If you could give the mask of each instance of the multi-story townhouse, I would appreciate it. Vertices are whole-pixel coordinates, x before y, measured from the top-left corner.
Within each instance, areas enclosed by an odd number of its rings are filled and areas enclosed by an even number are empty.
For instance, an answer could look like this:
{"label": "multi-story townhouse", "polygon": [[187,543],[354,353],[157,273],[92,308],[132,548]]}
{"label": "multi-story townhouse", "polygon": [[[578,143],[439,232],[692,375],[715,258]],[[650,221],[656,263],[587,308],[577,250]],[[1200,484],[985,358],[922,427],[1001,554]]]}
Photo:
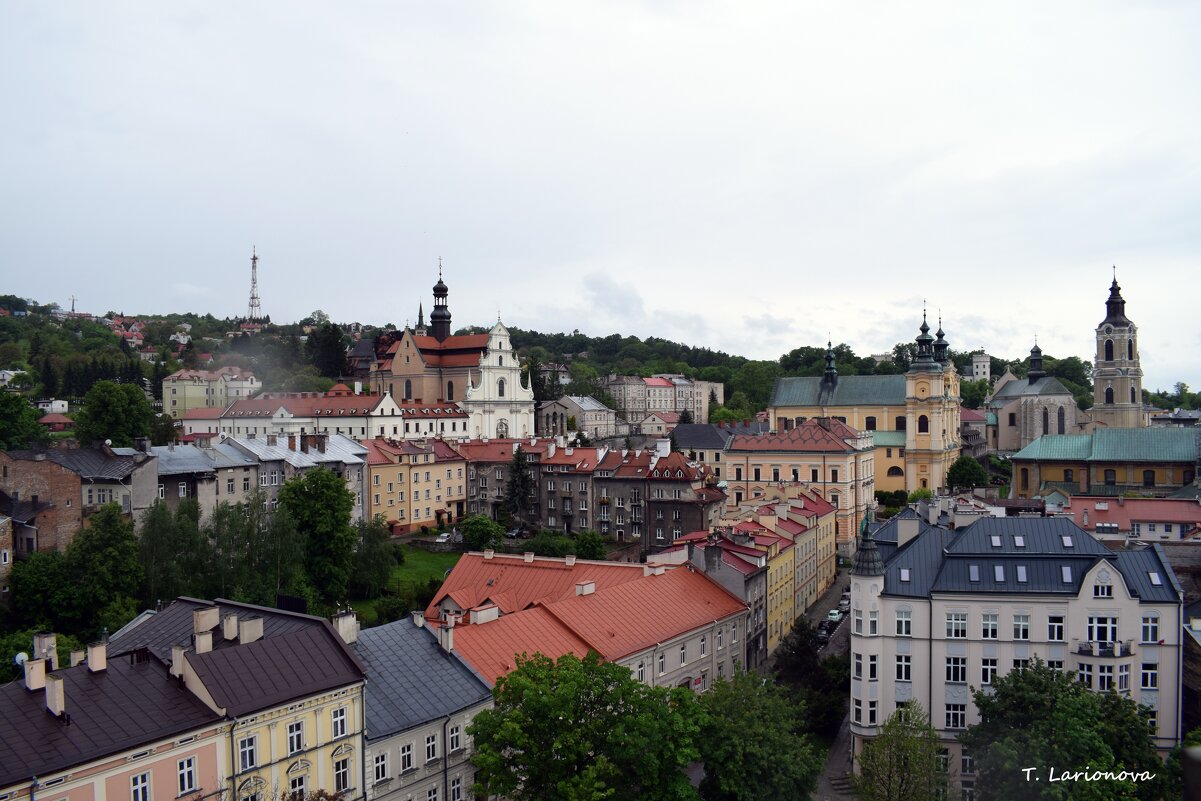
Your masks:
{"label": "multi-story townhouse", "polygon": [[373,396],[339,383],[326,392],[264,393],[255,398],[233,403],[220,414],[219,431],[231,436],[252,436],[302,434],[308,433],[341,434],[360,439],[383,437],[406,440],[433,437],[452,439],[467,438],[468,414],[456,403],[416,403],[411,401],[397,402],[389,392]]}
{"label": "multi-story townhouse", "polygon": [[424,528],[430,528],[460,520],[466,513],[468,473],[466,459],[442,440],[408,441],[373,439],[362,442],[366,449],[366,518],[383,515],[394,534],[405,533]]}
{"label": "multi-story townhouse", "polygon": [[163,410],[177,420],[190,410],[200,408],[225,408],[231,403],[253,396],[262,389],[261,382],[250,372],[237,367],[225,367],[215,370],[180,370],[164,378],[162,384]]}
{"label": "multi-story townhouse", "polygon": [[524,452],[529,462],[529,475],[535,490],[531,503],[530,522],[542,521],[542,496],[537,490],[539,479],[539,463],[552,447],[558,447],[558,442],[548,439],[531,438],[527,440],[502,439],[498,440],[472,440],[456,444],[455,448],[467,462],[467,509],[469,515],[480,514],[496,519],[504,508],[506,488],[515,451],[519,448]]}
{"label": "multi-story townhouse", "polygon": [[556,400],[543,403],[538,410],[538,433],[544,436],[565,435],[579,431],[592,440],[612,437],[617,434],[615,411],[594,398],[587,396],[564,396]]}
{"label": "multi-story townhouse", "polygon": [[54,550],[63,551],[91,516],[106,504],[116,503],[130,519],[138,519],[157,499],[157,460],[148,452],[149,444],[146,440],[139,449],[102,446],[83,448],[62,447],[45,450],[0,451],[0,512],[14,519],[14,549],[18,557],[37,551]]}
{"label": "multi-story townhouse", "polygon": [[580,447],[561,447],[556,443],[549,443],[540,459],[537,492],[540,498],[540,508],[543,513],[542,524],[545,528],[567,533],[588,529],[595,529],[597,524],[594,474],[597,466],[608,452],[608,448]]}
{"label": "multi-story townhouse", "polygon": [[729,440],[725,449],[727,504],[733,508],[745,500],[766,499],[772,488],[796,484],[820,490],[829,503],[837,508],[836,537],[839,549],[845,554],[853,553],[855,532],[874,505],[875,476],[874,441],[870,432],[860,432],[834,418],[820,417],[808,419],[785,432],[752,435],[736,435]]}
{"label": "multi-story townhouse", "polygon": [[[956,531],[930,526],[908,509],[874,534],[865,531],[851,573],[851,730],[855,755],[903,701],[916,700],[928,710],[953,766],[971,766],[958,745],[958,733],[979,720],[970,689],[987,687],[996,676],[1019,670],[1037,658],[1076,677],[1092,689],[1119,692],[1152,709],[1151,734],[1155,747],[1165,754],[1179,739],[1182,614],[1182,591],[1159,545],[1114,553],[1066,518],[984,518]],[[969,768],[954,777],[966,791],[975,785]]]}
{"label": "multi-story townhouse", "polygon": [[1133,494],[1162,496],[1169,495],[1192,483],[1197,477],[1196,469],[1201,457],[1201,448],[1195,431],[1185,428],[1142,428],[1110,429],[1098,428],[1091,433],[1042,436],[1012,456],[1013,474],[1011,497],[1019,499],[1032,498],[1049,489],[1058,489],[1066,494],[1109,495]]}
{"label": "multi-story townhouse", "polygon": [[833,418],[863,432],[890,432],[903,434],[903,442],[886,446],[904,450],[903,465],[876,463],[874,473],[896,480],[897,487],[910,491],[923,488],[934,490],[945,485],[946,472],[960,455],[959,378],[940,325],[936,339],[930,336],[924,314],[915,358],[905,375],[838,376],[833,349],[827,349],[825,370],[822,377],[787,377],[776,379],[767,413],[775,431],[783,432],[815,417]]}
{"label": "multi-story townhouse", "polygon": [[[1070,516],[1077,525],[1104,541],[1180,541],[1189,537],[1201,527],[1201,502],[1196,498],[1145,498],[1120,496],[1080,496],[1068,497],[1057,513]],[[1048,497],[1048,511],[1052,508]]]}
{"label": "multi-story townhouse", "polygon": [[770,427],[767,422],[755,421],[735,421],[719,423],[688,423],[677,425],[673,432],[676,447],[691,460],[705,465],[719,482],[726,477],[723,460],[726,446],[730,439],[737,434],[752,435],[768,432]]}
{"label": "multi-story townhouse", "polygon": [[711,406],[721,405],[724,401],[724,387],[720,382],[694,381],[678,374],[658,374],[647,378],[628,376],[610,375],[604,381],[604,387],[614,399],[617,408],[625,420],[633,422],[642,421],[650,414],[658,412],[689,412],[695,421],[707,421]]}
{"label": "multi-story townhouse", "polygon": [[[228,727],[221,759],[222,796],[237,801],[260,801],[322,789],[352,801],[363,798],[364,711],[363,707],[364,667],[350,647],[358,635],[353,613],[338,616],[334,625],[322,618],[222,600],[211,602],[180,598],[115,635],[109,645],[110,660],[147,658],[169,665],[169,675],[178,681],[165,683],[184,687]],[[152,796],[134,797],[134,801],[152,801]]]}
{"label": "multi-story townhouse", "polygon": [[204,446],[184,444],[151,447],[150,451],[156,458],[158,466],[158,498],[174,510],[182,500],[189,499],[197,501],[202,522],[208,519],[219,503],[235,504],[244,502],[259,484],[259,461],[230,444],[207,441]]}
{"label": "multi-story townhouse", "polygon": [[223,776],[228,772],[230,722],[204,704],[192,691],[171,679],[167,666],[143,649],[119,656],[111,655],[106,641],[97,642],[71,656],[70,665],[59,665],[54,634],[38,634],[23,665],[24,679],[0,685],[0,709],[6,725],[0,726],[0,797],[14,801],[63,798],[72,801],[100,801],[129,798],[133,801],[178,798],[220,798]]}
{"label": "multi-story townhouse", "polygon": [[456,653],[443,651],[419,611],[412,618],[360,631],[355,647],[369,677],[364,697],[366,730],[363,785],[367,801],[399,801],[403,799],[459,801],[474,798],[471,738],[466,731],[479,712],[492,706],[491,690]]}
{"label": "multi-story townhouse", "polygon": [[554,659],[569,652],[581,657],[594,650],[606,661],[627,666],[636,679],[654,686],[681,686],[704,692],[713,680],[732,675],[742,658],[748,610],[744,602],[698,570],[660,565],[639,565],[537,557],[532,554],[508,556],[488,552],[465,554],[426,610],[426,620],[437,628],[442,647],[458,654],[489,684],[514,669],[518,655],[540,652]]}
{"label": "multi-story townhouse", "polygon": [[367,448],[345,435],[310,434],[279,436],[269,434],[265,437],[227,438],[224,443],[259,462],[259,488],[263,494],[264,508],[273,509],[277,506],[279,488],[290,479],[316,468],[328,469],[344,480],[348,491],[354,496],[352,520],[363,520],[363,495],[365,487]]}

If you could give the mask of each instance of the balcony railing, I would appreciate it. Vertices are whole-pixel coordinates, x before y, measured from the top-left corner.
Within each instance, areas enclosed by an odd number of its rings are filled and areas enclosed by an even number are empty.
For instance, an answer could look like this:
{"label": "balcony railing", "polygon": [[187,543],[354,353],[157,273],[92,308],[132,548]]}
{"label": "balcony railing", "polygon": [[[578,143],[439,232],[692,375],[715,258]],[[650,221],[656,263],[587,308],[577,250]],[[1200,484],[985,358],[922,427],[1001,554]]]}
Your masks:
{"label": "balcony railing", "polygon": [[1078,641],[1075,650],[1075,654],[1087,656],[1115,658],[1129,656],[1134,653],[1132,640],[1124,641]]}

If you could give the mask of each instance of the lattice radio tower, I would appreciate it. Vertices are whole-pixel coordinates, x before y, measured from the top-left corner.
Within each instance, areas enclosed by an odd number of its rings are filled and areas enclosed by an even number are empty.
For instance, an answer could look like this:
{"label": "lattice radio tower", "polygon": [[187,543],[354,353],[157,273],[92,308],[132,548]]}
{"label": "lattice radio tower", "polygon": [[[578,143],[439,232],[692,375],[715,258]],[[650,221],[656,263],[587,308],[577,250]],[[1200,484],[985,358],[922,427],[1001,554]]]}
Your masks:
{"label": "lattice radio tower", "polygon": [[251,284],[247,317],[248,321],[258,321],[261,317],[261,307],[257,284],[257,264],[258,258],[254,248],[252,245],[251,274]]}

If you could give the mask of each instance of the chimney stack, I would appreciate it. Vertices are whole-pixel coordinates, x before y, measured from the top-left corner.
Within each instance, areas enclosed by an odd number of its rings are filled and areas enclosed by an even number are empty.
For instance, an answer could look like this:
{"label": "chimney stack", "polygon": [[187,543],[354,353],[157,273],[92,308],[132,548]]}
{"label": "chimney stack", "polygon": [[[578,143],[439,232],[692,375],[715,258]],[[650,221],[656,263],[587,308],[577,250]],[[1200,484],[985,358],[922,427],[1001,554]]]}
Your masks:
{"label": "chimney stack", "polygon": [[89,672],[96,673],[105,671],[107,666],[107,640],[101,640],[87,645],[87,655],[86,660]]}
{"label": "chimney stack", "polygon": [[211,630],[196,632],[193,636],[195,651],[198,654],[204,654],[212,651],[213,637]]}
{"label": "chimney stack", "polygon": [[535,554],[534,552],[528,551],[523,553],[523,561],[526,563],[533,563]]}
{"label": "chimney stack", "polygon": [[86,650],[75,650],[70,652],[70,666],[73,667],[83,663],[86,657]]}
{"label": "chimney stack", "polygon": [[336,614],[332,621],[335,629],[343,641],[348,645],[354,644],[357,640],[359,626],[356,613],[351,607]]}
{"label": "chimney stack", "polygon": [[587,581],[579,582],[575,583],[575,594],[578,596],[585,596],[593,594],[595,591],[595,582],[591,580]]}
{"label": "chimney stack", "polygon": [[61,717],[65,712],[65,683],[62,675],[51,674],[45,677],[45,697],[46,707],[49,712],[57,717]]}
{"label": "chimney stack", "polygon": [[450,617],[438,630],[438,637],[440,646],[447,652],[453,652],[454,617]]}
{"label": "chimney stack", "polygon": [[225,616],[222,621],[223,632],[223,638],[228,641],[232,641],[236,639],[239,633],[238,618],[237,614],[232,613]]}
{"label": "chimney stack", "polygon": [[424,627],[425,621],[424,614],[419,610],[415,610],[410,613],[413,626],[420,628]]}
{"label": "chimney stack", "polygon": [[44,689],[46,677],[45,664],[45,660],[38,658],[30,658],[25,661],[24,666],[24,681],[26,689],[30,691],[36,691]]}
{"label": "chimney stack", "polygon": [[193,634],[198,634],[202,632],[210,632],[220,623],[220,611],[218,607],[214,606],[208,606],[199,608],[193,610]]}
{"label": "chimney stack", "polygon": [[576,559],[576,554],[569,554],[565,556],[565,566],[570,567],[574,566]]}
{"label": "chimney stack", "polygon": [[239,643],[245,645],[262,639],[263,635],[263,618],[255,616],[248,616],[239,620]]}
{"label": "chimney stack", "polygon": [[185,655],[187,648],[183,645],[172,645],[171,652],[170,676],[179,677],[183,675]]}
{"label": "chimney stack", "polygon": [[59,669],[56,645],[56,634],[44,631],[35,633],[33,641],[34,657],[47,660],[51,671]]}

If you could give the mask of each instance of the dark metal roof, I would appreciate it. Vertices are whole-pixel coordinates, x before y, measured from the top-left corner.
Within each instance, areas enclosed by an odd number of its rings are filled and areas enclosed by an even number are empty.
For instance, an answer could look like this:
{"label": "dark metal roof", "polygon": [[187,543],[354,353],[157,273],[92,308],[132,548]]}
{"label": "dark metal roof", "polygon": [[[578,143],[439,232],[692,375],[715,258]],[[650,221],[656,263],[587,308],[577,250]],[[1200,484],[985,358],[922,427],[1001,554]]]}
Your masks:
{"label": "dark metal roof", "polygon": [[1032,382],[1027,379],[1018,379],[1005,383],[993,396],[989,404],[996,407],[1019,397],[1057,395],[1065,395],[1070,396],[1073,394],[1054,376],[1044,376]]}
{"label": "dark metal roof", "polygon": [[40,499],[36,505],[32,502],[32,497],[23,498],[15,502],[9,494],[0,490],[0,514],[11,518],[18,524],[28,524],[40,512],[51,507],[51,503]]}
{"label": "dark metal roof", "polygon": [[69,726],[46,710],[44,691],[29,692],[20,680],[0,686],[0,706],[3,710],[3,723],[0,727],[0,787],[31,780],[33,776],[45,777],[72,766],[209,725],[219,718],[177,681],[171,681],[164,665],[153,657],[109,657],[105,672],[91,673],[85,664],[53,672],[64,679],[66,713],[71,717]]}
{"label": "dark metal roof", "polygon": [[[986,555],[1031,555],[1041,557],[1064,555],[1069,556],[1087,555],[1106,556],[1112,552],[1068,518],[983,517],[978,519],[958,533],[949,549],[951,555],[979,554]],[[1071,537],[1072,546],[1065,546],[1063,536]],[[1000,547],[993,546],[993,536],[1000,537]],[[1016,537],[1023,537],[1024,547],[1018,547]]]}
{"label": "dark metal roof", "polygon": [[53,448],[43,451],[21,450],[8,452],[11,458],[32,461],[43,457],[78,474],[85,479],[117,480],[125,478],[131,474],[142,464],[153,457],[142,454],[130,455],[110,454],[99,448]]}
{"label": "dark metal roof", "polygon": [[369,740],[377,740],[491,700],[491,693],[486,683],[455,654],[446,652],[438,643],[433,633],[425,626],[417,627],[408,619],[361,631],[355,649],[366,667],[368,676],[365,694],[366,732]]}
{"label": "dark metal roof", "polygon": [[767,432],[770,428],[769,423],[760,421],[737,422],[724,426],[696,423],[677,425],[673,432],[677,447],[686,450],[721,450],[735,434],[755,434]]}
{"label": "dark metal roof", "polygon": [[906,380],[904,375],[866,375],[862,376],[839,376],[836,383],[831,386],[820,377],[779,377],[775,381],[769,406],[797,406],[904,405],[906,401]]}
{"label": "dark metal roof", "polygon": [[189,651],[185,657],[211,694],[214,702],[232,717],[271,707],[318,693],[357,683],[363,680],[364,672],[357,660],[344,646],[333,628],[326,624],[267,638],[253,642],[198,654]]}
{"label": "dark metal roof", "polygon": [[[1042,595],[1064,594],[1074,596],[1079,595],[1083,577],[1098,561],[1101,557],[1085,555],[1048,559],[1041,555],[994,557],[983,554],[946,557],[931,590],[937,592],[982,594],[1001,593],[1036,593]],[[1071,582],[1063,582],[1063,566],[1071,567]],[[1003,568],[1003,581],[996,581],[995,567]],[[1026,582],[1018,580],[1018,567],[1025,568]],[[976,581],[972,581],[971,570],[974,566],[978,572]]]}

